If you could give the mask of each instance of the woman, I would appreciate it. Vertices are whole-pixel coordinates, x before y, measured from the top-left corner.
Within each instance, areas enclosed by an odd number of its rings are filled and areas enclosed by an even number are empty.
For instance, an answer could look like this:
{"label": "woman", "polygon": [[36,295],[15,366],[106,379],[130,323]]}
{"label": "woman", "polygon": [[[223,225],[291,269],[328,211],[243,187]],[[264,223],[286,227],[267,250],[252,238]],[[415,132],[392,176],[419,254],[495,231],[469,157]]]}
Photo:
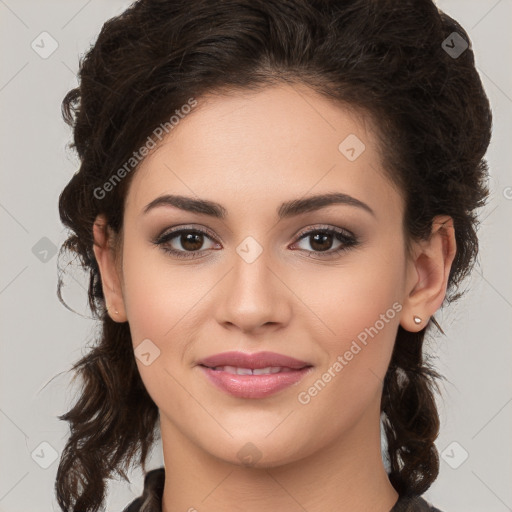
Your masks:
{"label": "woman", "polygon": [[[439,462],[435,443],[440,426],[434,395],[438,375],[422,354],[424,337],[437,323],[433,316],[440,307],[459,298],[458,286],[470,271],[478,250],[476,208],[485,205],[487,166],[483,158],[490,140],[491,114],[465,30],[428,0],[384,1],[353,0],[217,1],[139,0],[120,16],[108,21],[80,66],[80,85],[63,100],[64,119],[72,126],[81,166],[59,197],[61,220],[72,232],[62,248],[76,253],[90,275],[89,304],[102,322],[97,344],[73,369],[84,379],[81,394],[73,408],[59,418],[71,423],[71,435],[61,457],[55,486],[61,510],[98,511],[105,498],[105,481],[115,473],[123,476],[136,456],[145,472],[145,459],[156,438],[161,435],[165,467],[146,473],[144,494],[126,507],[125,512],[320,510],[392,512],[438,510],[421,497],[437,477]],[[387,442],[381,453],[381,425]]]}

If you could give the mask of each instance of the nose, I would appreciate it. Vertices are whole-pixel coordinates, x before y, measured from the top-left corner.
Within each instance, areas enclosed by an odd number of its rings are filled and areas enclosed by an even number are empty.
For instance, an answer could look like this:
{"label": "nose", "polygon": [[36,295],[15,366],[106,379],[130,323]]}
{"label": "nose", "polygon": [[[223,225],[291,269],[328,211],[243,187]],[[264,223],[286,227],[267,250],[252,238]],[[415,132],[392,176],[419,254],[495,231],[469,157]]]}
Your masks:
{"label": "nose", "polygon": [[281,329],[289,323],[293,308],[292,301],[294,296],[285,283],[284,270],[273,262],[268,251],[264,250],[255,260],[245,259],[236,252],[231,269],[227,274],[218,290],[216,314],[218,322],[225,327],[231,329],[237,329],[246,334],[257,334],[264,331]]}

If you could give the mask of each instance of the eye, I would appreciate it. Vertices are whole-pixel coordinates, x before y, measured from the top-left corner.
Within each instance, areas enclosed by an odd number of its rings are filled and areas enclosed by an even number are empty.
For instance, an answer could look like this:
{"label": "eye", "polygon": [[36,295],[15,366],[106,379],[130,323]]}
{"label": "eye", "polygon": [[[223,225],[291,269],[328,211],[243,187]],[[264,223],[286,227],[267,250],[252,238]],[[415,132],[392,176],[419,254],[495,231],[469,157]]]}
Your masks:
{"label": "eye", "polygon": [[[182,228],[166,232],[153,241],[155,245],[160,246],[163,251],[177,258],[188,259],[194,259],[204,257],[201,253],[206,251],[203,245],[209,240],[211,245],[207,249],[221,248],[220,244],[214,242],[214,236],[208,231],[198,228]],[[311,254],[315,258],[331,258],[359,244],[359,242],[353,234],[346,230],[325,226],[321,226],[316,228],[301,232],[295,245],[301,242],[307,242],[311,249],[303,248],[299,249]],[[333,251],[332,247],[335,243],[339,244]]]}
{"label": "eye", "polygon": [[[199,253],[205,241],[205,239],[212,240],[212,236],[207,232],[201,229],[184,228],[171,231],[159,236],[153,243],[161,247],[164,252],[169,253],[178,258],[185,258],[192,259],[202,257]],[[181,246],[181,249],[177,249],[176,246]]]}
{"label": "eye", "polygon": [[[326,227],[323,226],[300,233],[298,243],[303,241],[312,248],[310,249],[302,249],[315,255],[311,257],[318,257],[323,258],[336,256],[352,247],[356,246],[359,242],[353,234],[343,229]],[[338,243],[337,248],[331,249],[336,242]]]}

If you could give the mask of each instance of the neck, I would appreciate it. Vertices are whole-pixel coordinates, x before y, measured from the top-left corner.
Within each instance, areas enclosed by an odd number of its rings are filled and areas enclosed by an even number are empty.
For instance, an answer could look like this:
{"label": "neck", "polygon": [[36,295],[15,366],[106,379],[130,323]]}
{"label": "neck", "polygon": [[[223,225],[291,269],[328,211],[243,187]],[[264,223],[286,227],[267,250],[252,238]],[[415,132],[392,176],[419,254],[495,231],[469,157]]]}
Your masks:
{"label": "neck", "polygon": [[375,412],[372,419],[364,418],[340,439],[305,458],[285,464],[263,468],[253,468],[230,463],[219,459],[206,452],[181,433],[175,426],[162,416],[161,427],[166,475],[161,512],[212,512],[216,511],[245,512],[258,512],[265,510],[323,512],[327,510],[345,512],[389,512],[398,499],[398,494],[390,483],[382,462],[380,443],[380,423]]}

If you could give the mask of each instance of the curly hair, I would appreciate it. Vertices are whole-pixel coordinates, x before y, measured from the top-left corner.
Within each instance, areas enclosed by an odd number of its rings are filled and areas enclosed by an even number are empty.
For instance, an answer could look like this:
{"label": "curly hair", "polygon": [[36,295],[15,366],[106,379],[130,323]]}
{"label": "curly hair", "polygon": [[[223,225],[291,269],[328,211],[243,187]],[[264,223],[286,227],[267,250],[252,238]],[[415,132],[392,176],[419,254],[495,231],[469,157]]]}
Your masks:
{"label": "curly hair", "polygon": [[[460,284],[474,266],[478,250],[476,209],[486,204],[488,169],[484,156],[491,137],[491,110],[477,71],[468,35],[457,22],[437,8],[432,0],[227,0],[138,0],[121,14],[105,22],[95,43],[80,60],[79,86],[69,91],[62,102],[63,118],[73,131],[72,147],[79,155],[80,167],[59,196],[60,219],[71,232],[59,251],[71,251],[89,275],[88,303],[102,330],[91,350],[71,368],[83,381],[75,406],[58,418],[70,422],[70,435],[60,459],[55,486],[59,506],[64,510],[97,512],[105,498],[105,481],[115,472],[127,480],[125,472],[137,455],[144,471],[147,454],[158,435],[159,410],[146,391],[136,366],[128,323],[116,323],[107,315],[98,266],[93,251],[93,224],[97,214],[104,214],[113,233],[121,233],[125,198],[134,172],[130,173],[101,199],[95,193],[143,143],[146,138],[191,96],[198,98],[207,93],[246,89],[257,90],[276,83],[302,83],[330,99],[368,114],[375,123],[385,172],[406,199],[403,226],[407,242],[428,238],[435,215],[444,214],[453,217],[457,250],[449,275],[444,305],[461,297]],[[440,464],[435,443],[440,428],[435,399],[438,375],[423,352],[424,337],[436,319],[431,319],[420,332],[408,332],[400,326],[384,383],[381,405],[390,469],[389,480],[400,495],[423,494],[437,477]],[[469,46],[457,57],[444,50],[443,44],[455,31]],[[62,277],[59,273],[58,296],[61,301]]]}

